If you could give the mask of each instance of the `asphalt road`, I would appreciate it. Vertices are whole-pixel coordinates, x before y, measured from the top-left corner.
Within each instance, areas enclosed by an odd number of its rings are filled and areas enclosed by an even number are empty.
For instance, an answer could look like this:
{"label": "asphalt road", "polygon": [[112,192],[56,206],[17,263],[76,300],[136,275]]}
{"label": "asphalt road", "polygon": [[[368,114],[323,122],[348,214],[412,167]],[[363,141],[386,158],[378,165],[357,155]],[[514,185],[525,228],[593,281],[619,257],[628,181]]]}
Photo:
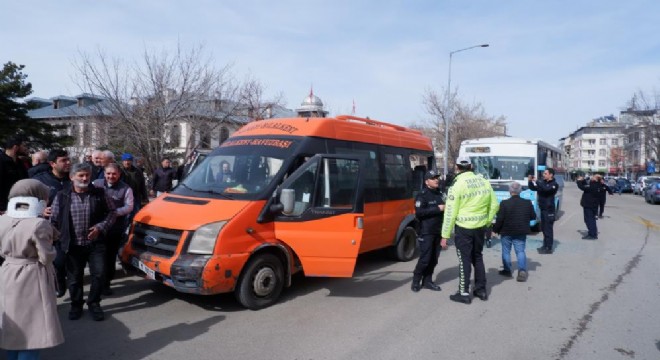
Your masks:
{"label": "asphalt road", "polygon": [[556,249],[554,255],[541,255],[536,252],[541,243],[541,234],[530,235],[527,245],[529,281],[521,283],[500,276],[501,256],[499,243],[484,251],[490,297],[486,303],[475,299],[471,305],[453,303],[447,297],[457,289],[457,257],[453,247],[441,254],[435,280],[444,288],[440,293],[426,290],[414,294],[410,290],[411,271],[415,262],[395,263],[376,252],[359,257],[355,277],[348,279],[295,277],[292,287],[285,290],[280,303],[258,312],[242,309],[230,294],[207,297],[180,294],[162,285],[135,277],[123,277],[116,281],[115,294],[102,302],[107,318],[102,322],[94,322],[87,311],[79,321],[67,321],[68,298],[61,299],[59,308],[67,343],[43,352],[43,359],[161,359],[567,359],[660,359],[660,317],[658,311],[660,296],[660,205],[647,205],[639,195],[609,196],[604,219],[598,221],[599,240],[581,240],[585,227],[579,202],[580,192],[573,183],[567,183],[561,216],[555,225]]}

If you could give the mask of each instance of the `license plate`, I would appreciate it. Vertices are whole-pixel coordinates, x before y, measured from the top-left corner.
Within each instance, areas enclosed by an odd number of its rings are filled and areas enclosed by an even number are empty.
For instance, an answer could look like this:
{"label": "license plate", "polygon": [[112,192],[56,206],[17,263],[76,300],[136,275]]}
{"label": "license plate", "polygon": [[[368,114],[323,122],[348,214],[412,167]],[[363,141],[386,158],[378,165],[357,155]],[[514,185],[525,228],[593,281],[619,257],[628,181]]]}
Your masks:
{"label": "license plate", "polygon": [[147,278],[154,280],[155,280],[155,271],[151,269],[138,259],[134,257],[132,259],[132,265],[140,270],[145,273]]}

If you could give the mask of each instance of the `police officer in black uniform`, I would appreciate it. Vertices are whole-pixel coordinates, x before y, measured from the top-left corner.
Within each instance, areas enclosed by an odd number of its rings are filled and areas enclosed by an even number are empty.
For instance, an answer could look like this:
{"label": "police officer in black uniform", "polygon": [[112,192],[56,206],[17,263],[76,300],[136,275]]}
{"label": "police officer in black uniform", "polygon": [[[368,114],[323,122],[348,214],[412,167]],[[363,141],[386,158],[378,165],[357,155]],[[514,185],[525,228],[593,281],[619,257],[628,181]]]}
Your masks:
{"label": "police officer in black uniform", "polygon": [[534,175],[529,175],[528,181],[528,185],[530,189],[537,192],[537,199],[541,213],[541,224],[543,235],[543,246],[537,249],[540,254],[553,254],[553,227],[556,216],[555,195],[560,187],[554,178],[555,172],[553,168],[546,168],[543,173],[543,181],[536,181]]}
{"label": "police officer in black uniform", "polygon": [[440,235],[443,219],[444,203],[444,198],[443,194],[439,188],[439,174],[434,170],[430,170],[425,173],[425,188],[416,196],[415,205],[416,216],[419,222],[418,233],[418,242],[420,251],[420,255],[414,271],[413,279],[411,287],[412,291],[417,292],[423,287],[435,291],[441,291],[440,287],[432,281],[433,272],[438,262],[438,258],[441,250],[440,243]]}

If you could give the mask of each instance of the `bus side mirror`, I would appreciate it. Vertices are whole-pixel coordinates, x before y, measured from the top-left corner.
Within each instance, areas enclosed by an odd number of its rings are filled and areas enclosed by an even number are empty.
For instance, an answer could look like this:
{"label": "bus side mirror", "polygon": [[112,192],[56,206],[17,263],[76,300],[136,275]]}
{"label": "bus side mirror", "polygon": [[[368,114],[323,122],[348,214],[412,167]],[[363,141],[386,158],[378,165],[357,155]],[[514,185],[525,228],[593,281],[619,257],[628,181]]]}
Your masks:
{"label": "bus side mirror", "polygon": [[282,211],[285,214],[290,214],[292,213],[294,209],[295,195],[295,190],[291,189],[283,189],[280,196],[280,204],[283,206]]}
{"label": "bus side mirror", "polygon": [[280,195],[279,203],[271,205],[270,210],[272,213],[276,213],[281,212],[286,215],[292,213],[294,209],[295,195],[295,190],[291,189],[283,189]]}

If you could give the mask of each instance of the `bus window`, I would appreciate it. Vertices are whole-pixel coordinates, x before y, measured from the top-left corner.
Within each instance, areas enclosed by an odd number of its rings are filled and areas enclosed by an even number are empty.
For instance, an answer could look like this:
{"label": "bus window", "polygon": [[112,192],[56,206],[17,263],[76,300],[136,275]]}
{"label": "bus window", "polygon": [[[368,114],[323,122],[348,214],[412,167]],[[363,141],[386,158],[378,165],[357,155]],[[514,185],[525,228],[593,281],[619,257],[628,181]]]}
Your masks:
{"label": "bus window", "polygon": [[384,152],[382,157],[385,170],[384,175],[384,187],[386,190],[384,194],[386,200],[399,200],[411,197],[412,186],[411,188],[412,175],[404,161],[404,158],[402,154],[397,154]]}

